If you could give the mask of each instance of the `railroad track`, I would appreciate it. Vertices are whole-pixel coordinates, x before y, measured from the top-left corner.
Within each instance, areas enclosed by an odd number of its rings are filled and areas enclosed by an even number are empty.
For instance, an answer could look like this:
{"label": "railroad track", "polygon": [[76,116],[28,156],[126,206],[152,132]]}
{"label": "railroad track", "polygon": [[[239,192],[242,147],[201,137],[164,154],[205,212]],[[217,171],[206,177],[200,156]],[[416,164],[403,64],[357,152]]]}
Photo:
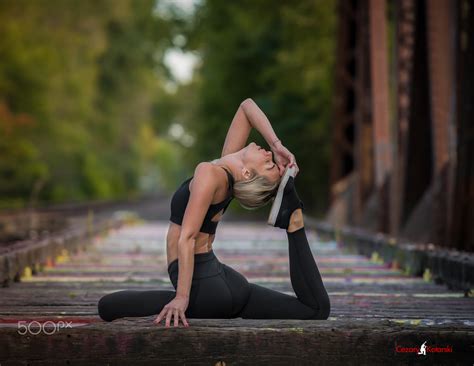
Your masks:
{"label": "railroad track", "polygon": [[41,239],[75,224],[77,218],[95,216],[121,210],[139,210],[150,203],[165,199],[166,195],[160,194],[161,195],[146,196],[136,199],[108,201],[103,200],[99,201],[78,202],[74,203],[67,203],[30,208],[14,209],[0,211],[0,249],[12,246],[20,241]]}
{"label": "railroad track", "polygon": [[158,216],[163,218],[167,214],[168,202],[165,195],[150,197],[144,197],[136,200],[118,201],[100,201],[72,204],[66,204],[30,209],[12,210],[0,213],[0,284],[4,287],[8,287],[11,283],[20,281],[21,277],[41,272],[46,267],[52,265],[66,255],[84,249],[91,241],[92,237],[111,228],[119,227],[125,222],[141,217]]}

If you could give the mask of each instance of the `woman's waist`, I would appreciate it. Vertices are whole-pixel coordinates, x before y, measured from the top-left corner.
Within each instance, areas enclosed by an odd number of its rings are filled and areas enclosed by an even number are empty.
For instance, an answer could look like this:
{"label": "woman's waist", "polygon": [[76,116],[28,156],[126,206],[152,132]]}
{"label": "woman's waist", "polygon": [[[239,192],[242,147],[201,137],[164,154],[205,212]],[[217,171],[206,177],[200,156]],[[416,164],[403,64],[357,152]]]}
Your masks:
{"label": "woman's waist", "polygon": [[[208,251],[208,247],[212,249],[211,247],[215,239],[215,233],[198,232],[194,239],[195,247],[195,254],[199,254],[199,252]],[[182,225],[176,223],[170,220],[169,225],[167,237],[167,248],[172,248],[173,252],[177,251],[177,247],[179,239],[181,233]]]}
{"label": "woman's waist", "polygon": [[[222,263],[218,259],[215,254],[213,249],[209,250],[211,251],[200,253],[195,253],[194,256],[193,281],[196,280],[214,276],[219,275],[222,271]],[[179,272],[179,259],[177,258],[168,264],[168,272],[171,278],[177,276]]]}

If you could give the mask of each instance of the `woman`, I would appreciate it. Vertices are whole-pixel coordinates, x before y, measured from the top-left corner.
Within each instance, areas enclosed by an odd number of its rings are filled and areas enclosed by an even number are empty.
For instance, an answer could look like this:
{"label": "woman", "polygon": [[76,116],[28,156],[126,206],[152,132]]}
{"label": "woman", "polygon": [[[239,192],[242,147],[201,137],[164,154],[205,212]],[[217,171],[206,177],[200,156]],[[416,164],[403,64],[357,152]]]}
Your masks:
{"label": "woman", "polygon": [[[98,305],[99,314],[103,320],[110,321],[123,317],[147,316],[158,314],[154,322],[158,324],[164,319],[168,328],[173,318],[174,326],[178,326],[180,318],[184,326],[189,326],[187,318],[300,319],[327,319],[330,311],[330,302],[309,246],[304,227],[302,211],[304,207],[295,190],[294,181],[298,168],[293,154],[286,149],[276,135],[268,119],[251,98],[242,102],[233,119],[226,137],[221,158],[210,162],[203,162],[197,165],[193,176],[181,184],[171,200],[170,226],[167,235],[167,256],[169,276],[176,291],[158,290],[143,291],[125,290],[112,293],[101,298]],[[289,261],[291,282],[297,297],[281,293],[247,281],[243,275],[218,260],[212,248],[217,224],[234,196],[244,208],[253,209],[263,206],[273,200],[268,223],[286,230],[289,244]],[[253,142],[245,146],[252,127],[259,131],[271,147],[272,152],[265,150]]]}

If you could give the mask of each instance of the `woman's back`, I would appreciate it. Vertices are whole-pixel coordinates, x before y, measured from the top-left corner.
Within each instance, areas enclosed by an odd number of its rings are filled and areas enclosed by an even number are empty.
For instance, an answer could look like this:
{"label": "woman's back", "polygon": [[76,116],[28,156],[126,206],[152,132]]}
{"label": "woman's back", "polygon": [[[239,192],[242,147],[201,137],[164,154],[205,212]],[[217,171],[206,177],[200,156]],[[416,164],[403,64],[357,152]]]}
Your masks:
{"label": "woman's back", "polygon": [[[225,167],[211,163],[218,171],[219,182],[219,186],[208,209],[199,233],[195,240],[195,254],[207,252],[212,249],[212,244],[214,240],[216,227],[222,216],[233,198],[232,191],[234,179],[231,173]],[[171,202],[171,207],[170,224],[167,235],[167,254],[168,264],[178,257],[178,242],[181,232],[181,226],[188,200],[193,189],[194,177],[190,177],[180,185],[173,195]]]}

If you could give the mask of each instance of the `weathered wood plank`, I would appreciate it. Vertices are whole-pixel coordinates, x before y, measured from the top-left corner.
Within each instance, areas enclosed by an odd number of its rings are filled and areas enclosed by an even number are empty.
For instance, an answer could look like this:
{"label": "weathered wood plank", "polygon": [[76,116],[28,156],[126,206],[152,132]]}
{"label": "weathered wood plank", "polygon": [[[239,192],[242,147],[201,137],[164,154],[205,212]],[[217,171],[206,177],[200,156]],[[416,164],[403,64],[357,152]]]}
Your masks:
{"label": "weathered wood plank", "polygon": [[333,238],[343,243],[345,247],[359,253],[370,257],[375,253],[387,263],[396,265],[410,275],[420,276],[429,271],[430,276],[441,283],[445,283],[451,288],[459,289],[468,292],[474,288],[474,253],[463,252],[442,248],[429,243],[414,243],[402,238],[394,238],[382,233],[373,233],[363,229],[352,227],[336,228],[330,224],[305,217],[306,226],[316,230],[321,236]]}
{"label": "weathered wood plank", "polygon": [[[351,321],[327,322],[288,320],[208,320],[200,319],[192,320],[190,328],[169,328],[151,325],[153,320],[149,317],[138,319],[122,319],[109,324],[95,323],[76,328],[59,330],[51,335],[40,334],[35,336],[19,335],[15,329],[0,327],[0,334],[4,351],[0,359],[2,363],[21,359],[33,365],[52,359],[57,363],[87,364],[102,363],[115,363],[124,364],[152,362],[160,364],[215,364],[220,361],[229,364],[283,365],[292,364],[344,364],[348,364],[417,363],[472,363],[474,332],[471,327],[459,327],[455,330],[450,327],[439,327],[401,325],[388,321]],[[453,353],[433,353],[423,357],[413,353],[396,353],[397,346],[410,347],[419,347],[426,340],[428,345],[451,346]]]}
{"label": "weathered wood plank", "polygon": [[66,253],[73,254],[81,250],[85,250],[86,246],[91,243],[93,237],[97,235],[106,233],[106,231],[113,228],[117,228],[123,225],[124,220],[108,218],[110,219],[99,220],[93,225],[86,224],[73,228],[68,228],[56,234],[37,241],[33,240],[18,243],[13,246],[4,249],[0,255],[0,282],[4,288],[12,282],[18,282],[26,269],[33,272],[40,272],[47,265],[54,264],[58,257]]}
{"label": "weathered wood plank", "polygon": [[[216,364],[219,360],[231,364],[313,364],[448,363],[463,363],[473,351],[474,335],[473,298],[421,278],[415,278],[361,255],[346,254],[334,241],[321,242],[312,230],[307,230],[311,248],[318,264],[331,300],[331,315],[329,321],[257,320],[233,319],[229,320],[189,319],[191,328],[167,329],[152,324],[153,317],[119,319],[111,323],[104,323],[97,315],[97,301],[105,294],[123,289],[173,289],[166,272],[165,236],[167,224],[158,222],[111,231],[108,237],[99,240],[80,253],[71,255],[66,260],[30,277],[24,277],[12,286],[0,289],[0,345],[0,363],[43,365],[48,363],[97,364]],[[265,228],[264,224],[247,226],[233,223],[222,223],[220,234],[214,245],[218,258],[244,274],[250,281],[293,295],[288,269],[288,252],[285,232],[272,228]],[[72,321],[73,329],[61,329],[51,335],[21,336],[18,332],[18,321],[57,322],[62,320]],[[396,352],[396,346],[419,347],[425,340],[432,345],[452,345],[453,354],[431,354],[425,357]],[[50,322],[47,330],[53,330]]]}

